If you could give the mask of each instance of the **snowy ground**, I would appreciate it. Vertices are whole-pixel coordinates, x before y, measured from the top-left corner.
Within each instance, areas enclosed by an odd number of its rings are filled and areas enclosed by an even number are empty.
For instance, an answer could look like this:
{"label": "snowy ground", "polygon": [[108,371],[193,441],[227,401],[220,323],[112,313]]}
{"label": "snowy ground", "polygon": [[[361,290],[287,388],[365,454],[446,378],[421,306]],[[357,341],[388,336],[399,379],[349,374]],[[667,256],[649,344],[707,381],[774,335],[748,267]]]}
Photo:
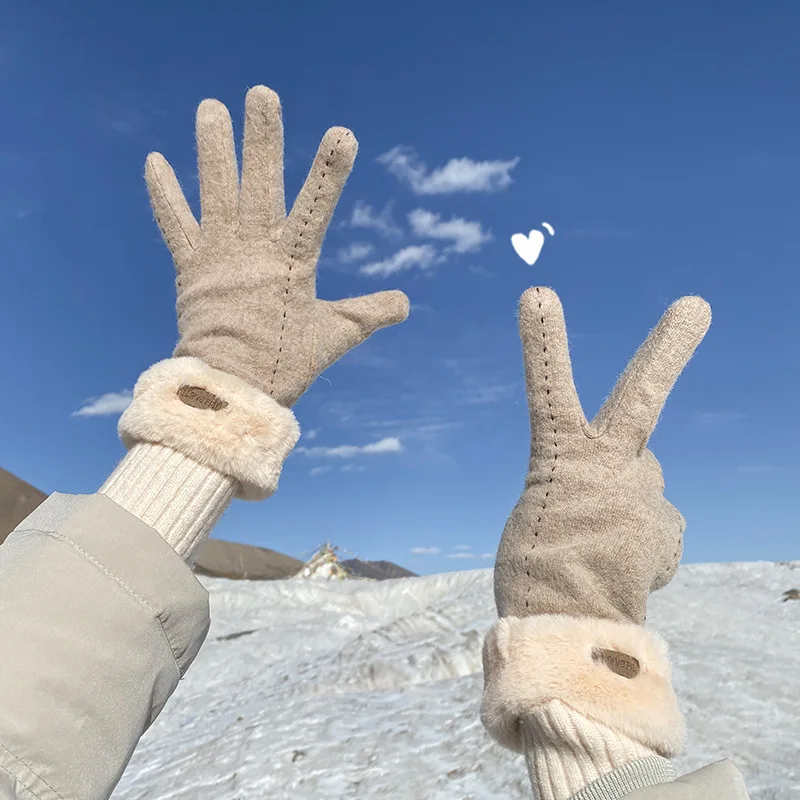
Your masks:
{"label": "snowy ground", "polygon": [[[494,620],[491,570],[479,570],[379,583],[290,581],[253,583],[201,578],[211,594],[212,629],[199,657],[153,727],[146,733],[113,797],[117,800],[226,800],[302,798],[376,798],[398,800],[483,800],[531,797],[523,761],[490,742],[479,723],[482,636]],[[671,644],[677,692],[689,724],[688,752],[676,763],[681,773],[729,756],[744,773],[753,800],[798,800],[800,796],[800,601],[779,602],[783,591],[800,585],[800,562],[685,565],[667,588],[651,597],[647,622]]]}

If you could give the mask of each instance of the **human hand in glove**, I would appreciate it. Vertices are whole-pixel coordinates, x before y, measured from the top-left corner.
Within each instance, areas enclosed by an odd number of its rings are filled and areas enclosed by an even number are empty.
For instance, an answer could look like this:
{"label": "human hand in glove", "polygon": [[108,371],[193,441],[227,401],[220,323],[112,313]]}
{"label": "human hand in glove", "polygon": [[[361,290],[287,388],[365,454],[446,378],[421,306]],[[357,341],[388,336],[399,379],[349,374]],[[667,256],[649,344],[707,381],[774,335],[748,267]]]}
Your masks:
{"label": "human hand in glove", "polygon": [[630,363],[593,422],[586,421],[573,381],[565,323],[560,301],[552,290],[536,287],[525,292],[520,302],[520,324],[531,425],[531,456],[524,491],[505,528],[496,560],[495,593],[499,617],[559,613],[644,624],[648,593],[667,585],[676,571],[682,551],[683,517],[663,496],[664,484],[660,465],[647,446],[669,392],[710,325],[710,306],[699,297],[684,297],[672,305]]}
{"label": "human hand in glove", "polygon": [[176,266],[179,341],[172,358],[158,363],[138,379],[132,404],[119,422],[124,444],[151,443],[168,447],[236,482],[236,496],[258,500],[274,492],[282,464],[300,434],[290,408],[323,370],[378,329],[403,321],[409,312],[408,298],[399,290],[332,301],[317,298],[315,277],[322,241],[355,158],[358,143],[350,130],[333,127],[325,134],[306,181],[288,215],[285,210],[283,172],[283,132],[279,97],[265,86],[256,86],[247,93],[241,177],[240,181],[230,115],[217,100],[203,100],[198,109],[196,122],[202,216],[199,223],[193,216],[172,169],[162,155],[153,152],[146,161],[146,179],[153,211]]}
{"label": "human hand in glove", "polygon": [[664,484],[660,466],[647,444],[669,392],[710,325],[710,308],[700,297],[684,297],[671,306],[635,356],[593,422],[586,421],[573,381],[561,301],[551,289],[536,287],[525,292],[520,302],[520,324],[531,425],[531,455],[524,490],[505,527],[495,565],[495,597],[500,620],[487,636],[484,648],[485,685],[482,718],[489,732],[504,745],[526,753],[534,786],[542,797],[566,797],[600,775],[636,758],[672,756],[683,746],[684,726],[671,686],[670,668],[663,641],[643,629],[649,592],[667,585],[676,571],[682,551],[683,517],[663,496]]}
{"label": "human hand in glove", "polygon": [[280,102],[276,93],[264,86],[255,86],[246,95],[241,184],[230,116],[221,102],[207,99],[200,104],[196,122],[202,217],[200,224],[195,220],[170,166],[160,153],[152,153],[146,161],[146,180],[155,217],[176,264],[179,341],[174,356],[195,356],[211,367],[238,377],[277,400],[282,406],[291,407],[322,371],[378,329],[404,321],[408,313],[408,300],[402,292],[392,291],[334,301],[317,299],[315,281],[322,242],[357,153],[357,142],[351,130],[335,126],[325,134],[307,178],[288,216],[284,207],[283,134]]}

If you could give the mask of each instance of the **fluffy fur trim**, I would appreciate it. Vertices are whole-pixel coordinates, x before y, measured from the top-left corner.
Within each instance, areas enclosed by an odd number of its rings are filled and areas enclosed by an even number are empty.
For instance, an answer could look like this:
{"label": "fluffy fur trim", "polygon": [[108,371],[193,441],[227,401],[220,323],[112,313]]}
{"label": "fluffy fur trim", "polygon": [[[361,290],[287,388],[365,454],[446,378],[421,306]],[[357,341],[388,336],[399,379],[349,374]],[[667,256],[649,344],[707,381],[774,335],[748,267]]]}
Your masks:
{"label": "fluffy fur trim", "polygon": [[[481,719],[488,732],[502,745],[519,753],[524,750],[520,720],[550,701],[559,700],[587,718],[596,721],[668,758],[681,753],[685,739],[685,723],[673,691],[666,643],[657,635],[638,626],[591,618],[578,618],[565,615],[541,615],[524,618],[508,617],[500,619],[488,633],[483,647],[484,686]],[[640,668],[637,677],[624,677],[593,657],[597,649],[613,650],[637,658]]]}
{"label": "fluffy fur trim", "polygon": [[[249,500],[263,500],[276,490],[283,463],[299,438],[300,430],[293,413],[264,393],[236,377],[209,367],[196,357],[180,357],[158,362],[141,375],[134,389],[132,402],[120,419],[118,428],[120,436],[127,449],[139,442],[158,444],[177,450],[198,463],[236,479],[239,485],[235,496]],[[217,410],[188,405],[179,398],[178,391],[185,386],[202,388],[226,404]]]}

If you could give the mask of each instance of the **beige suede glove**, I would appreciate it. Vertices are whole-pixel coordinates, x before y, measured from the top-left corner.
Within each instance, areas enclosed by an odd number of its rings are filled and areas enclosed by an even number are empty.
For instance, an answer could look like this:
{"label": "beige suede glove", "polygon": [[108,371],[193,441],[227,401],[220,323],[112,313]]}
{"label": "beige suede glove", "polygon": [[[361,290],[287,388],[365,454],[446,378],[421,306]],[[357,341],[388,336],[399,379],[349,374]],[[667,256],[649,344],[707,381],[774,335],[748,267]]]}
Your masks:
{"label": "beige suede glove", "polygon": [[710,309],[700,297],[684,297],[669,309],[633,359],[593,422],[586,421],[573,381],[563,311],[554,291],[535,287],[524,294],[520,304],[520,322],[531,425],[531,457],[524,491],[506,526],[496,559],[495,594],[499,617],[549,613],[561,613],[643,624],[648,594],[671,581],[680,560],[685,523],[679,512],[663,497],[664,483],[660,466],[647,444],[670,390],[710,325]]}
{"label": "beige suede glove", "polygon": [[634,759],[675,755],[683,745],[684,727],[671,686],[670,667],[664,642],[643,629],[649,592],[667,585],[675,573],[682,553],[683,516],[663,497],[664,484],[660,467],[647,444],[671,388],[710,325],[710,308],[700,297],[685,297],[673,304],[635,356],[593,422],[586,421],[573,381],[561,301],[551,289],[536,287],[525,292],[520,302],[520,322],[531,425],[531,458],[523,492],[505,527],[495,565],[495,597],[500,621],[486,638],[484,650],[485,687],[482,717],[489,732],[504,745],[527,754],[534,791],[543,798],[568,797],[591,780]]}
{"label": "beige suede glove", "polygon": [[177,267],[177,304],[180,339],[174,355],[197,357],[211,367],[241,378],[288,407],[292,406],[322,371],[377,330],[402,321],[408,316],[408,300],[402,292],[392,291],[329,302],[316,298],[315,278],[322,242],[357,153],[357,143],[351,130],[332,127],[324,136],[307,179],[288,217],[284,208],[283,135],[280,103],[276,93],[261,85],[248,92],[246,100],[241,183],[240,187],[231,119],[223,103],[205,99],[197,111],[197,138],[202,216],[200,225],[194,218],[168,162],[157,152],[147,158],[146,178],[154,214]]}
{"label": "beige suede glove", "polygon": [[196,121],[202,219],[196,222],[171,167],[159,153],[150,154],[146,163],[146,179],[153,211],[177,268],[177,307],[179,340],[173,356],[144,371],[134,388],[133,402],[120,419],[119,432],[130,452],[99,491],[159,531],[181,556],[189,562],[233,497],[260,501],[275,491],[283,463],[300,435],[291,407],[324,369],[380,328],[403,321],[410,308],[405,294],[395,291],[334,301],[317,299],[315,281],[321,244],[356,155],[357,143],[351,131],[333,127],[325,135],[305,183],[287,217],[284,204],[282,119],[277,94],[258,85],[247,93],[241,178],[240,182],[231,122],[227,109],[215,99],[201,102]]}
{"label": "beige suede glove", "polygon": [[298,427],[289,409],[323,370],[378,329],[406,319],[409,303],[403,292],[392,291],[334,301],[318,300],[314,281],[322,241],[355,158],[357,143],[351,131],[332,127],[324,137],[307,178],[288,217],[285,212],[283,177],[283,136],[280,103],[276,93],[262,85],[247,92],[241,182],[240,186],[231,120],[227,108],[214,99],[200,103],[196,121],[202,220],[197,224],[170,165],[159,153],[150,154],[146,163],[146,179],[154,214],[176,264],[179,342],[171,358],[144,372],[134,390],[134,402],[121,418],[120,431],[126,446],[141,442],[165,445],[237,481],[237,496],[260,500],[274,491],[282,463],[298,439]]}

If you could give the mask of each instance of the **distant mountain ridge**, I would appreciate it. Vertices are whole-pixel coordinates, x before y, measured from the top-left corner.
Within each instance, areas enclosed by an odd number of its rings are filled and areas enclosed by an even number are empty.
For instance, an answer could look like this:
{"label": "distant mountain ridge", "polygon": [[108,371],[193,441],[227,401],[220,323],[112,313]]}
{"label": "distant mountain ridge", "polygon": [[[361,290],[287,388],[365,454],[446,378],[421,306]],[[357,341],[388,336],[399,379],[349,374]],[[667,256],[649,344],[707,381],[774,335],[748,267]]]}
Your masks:
{"label": "distant mountain ridge", "polygon": [[4,541],[10,532],[42,503],[48,497],[45,493],[32,486],[5,469],[0,468],[0,545]]}
{"label": "distant mountain ridge", "polygon": [[210,538],[200,545],[194,564],[194,571],[198,574],[235,580],[277,580],[291,577],[299,573],[303,566],[303,561],[267,548]]}
{"label": "distant mountain ridge", "polygon": [[[304,565],[303,561],[268,548],[209,538],[200,545],[194,564],[194,571],[198,574],[235,580],[278,580],[291,577],[299,573]],[[13,530],[49,496],[7,470],[0,468],[0,545]],[[354,576],[379,580],[406,577],[417,577],[414,573],[388,561],[369,562],[355,558],[341,563]]]}
{"label": "distant mountain ridge", "polygon": [[417,574],[398,565],[385,560],[373,561],[367,561],[356,558],[341,561],[341,565],[346,568],[349,572],[359,577],[381,580],[412,577],[419,577]]}

